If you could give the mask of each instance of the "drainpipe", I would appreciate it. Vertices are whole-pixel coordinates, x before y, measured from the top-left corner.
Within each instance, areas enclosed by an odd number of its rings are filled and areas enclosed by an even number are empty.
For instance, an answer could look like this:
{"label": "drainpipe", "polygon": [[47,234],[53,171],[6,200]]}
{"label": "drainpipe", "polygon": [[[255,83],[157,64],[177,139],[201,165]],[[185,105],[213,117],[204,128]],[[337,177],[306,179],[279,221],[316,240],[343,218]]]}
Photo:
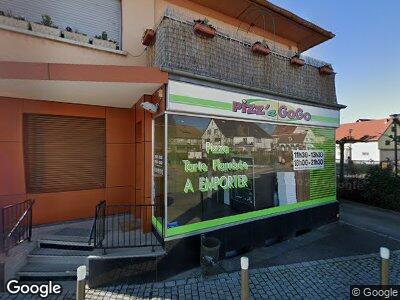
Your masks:
{"label": "drainpipe", "polygon": [[342,183],[343,183],[344,177],[344,148],[345,144],[344,141],[340,141],[339,143],[340,151],[340,163],[339,178],[339,182]]}
{"label": "drainpipe", "polygon": [[394,154],[395,160],[395,176],[398,176],[398,152],[397,154],[398,148],[398,144],[397,137],[398,139],[397,132],[397,124],[395,124],[394,129],[394,138],[395,136],[394,146],[395,156]]}
{"label": "drainpipe", "polygon": [[395,170],[395,175],[397,178],[398,174],[398,139],[397,128],[400,124],[400,119],[399,121],[400,114],[394,114],[390,116],[393,118],[393,126],[394,124],[393,131],[394,149]]}

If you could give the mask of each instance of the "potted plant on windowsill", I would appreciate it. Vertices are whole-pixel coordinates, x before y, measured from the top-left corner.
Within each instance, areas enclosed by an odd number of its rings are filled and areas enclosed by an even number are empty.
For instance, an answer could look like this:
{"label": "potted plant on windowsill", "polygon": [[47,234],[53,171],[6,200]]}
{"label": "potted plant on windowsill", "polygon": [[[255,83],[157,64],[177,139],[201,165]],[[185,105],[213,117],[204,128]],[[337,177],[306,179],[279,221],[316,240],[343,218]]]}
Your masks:
{"label": "potted plant on windowsill", "polygon": [[96,35],[92,40],[92,44],[98,46],[113,49],[117,49],[117,44],[115,41],[109,40],[108,39],[108,35],[106,31],[103,31],[101,35]]}
{"label": "potted plant on windowsill", "polygon": [[301,59],[299,54],[297,54],[292,57],[291,56],[290,62],[292,65],[297,66],[303,66],[305,63],[304,59]]}
{"label": "potted plant on windowsill", "polygon": [[266,56],[270,54],[271,52],[271,51],[265,40],[261,41],[263,42],[258,41],[253,44],[251,48],[251,50],[254,54]]}
{"label": "potted plant on windowsill", "polygon": [[78,30],[73,31],[71,27],[67,26],[65,31],[62,32],[64,38],[76,41],[82,43],[89,43],[89,37],[85,34],[78,32]]}
{"label": "potted plant on windowsill", "polygon": [[200,19],[198,20],[194,20],[194,27],[193,25],[194,31],[195,33],[207,38],[213,38],[216,34],[216,30],[213,26],[209,24],[209,20],[206,18],[202,20]]}
{"label": "potted plant on windowsill", "polygon": [[2,11],[0,11],[0,24],[2,24],[11,27],[23,29],[28,30],[29,28],[29,22],[26,21],[24,17],[20,16],[13,16],[11,12],[8,12],[6,13]]}
{"label": "potted plant on windowsill", "polygon": [[330,75],[334,73],[333,67],[329,64],[327,64],[319,68],[319,73],[322,75]]}
{"label": "potted plant on windowsill", "polygon": [[30,24],[32,31],[44,34],[53,36],[60,37],[61,33],[61,31],[58,27],[54,25],[52,20],[50,16],[43,13],[41,23],[37,23],[31,22]]}
{"label": "potted plant on windowsill", "polygon": [[150,46],[153,42],[156,34],[155,30],[151,29],[146,29],[142,37],[142,44],[145,46]]}

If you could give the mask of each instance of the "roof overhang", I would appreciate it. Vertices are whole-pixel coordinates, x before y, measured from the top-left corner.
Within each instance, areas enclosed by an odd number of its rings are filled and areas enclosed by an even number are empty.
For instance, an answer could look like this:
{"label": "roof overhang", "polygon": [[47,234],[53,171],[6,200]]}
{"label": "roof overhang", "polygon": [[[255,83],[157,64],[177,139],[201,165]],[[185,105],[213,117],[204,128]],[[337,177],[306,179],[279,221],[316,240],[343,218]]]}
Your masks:
{"label": "roof overhang", "polygon": [[191,0],[191,1],[242,21],[243,22],[273,33],[279,36],[296,43],[299,51],[305,51],[313,47],[334,37],[334,34],[282,8],[264,0],[221,0],[217,1],[213,0]]}
{"label": "roof overhang", "polygon": [[8,97],[65,102],[128,108],[132,107],[142,95],[151,94],[168,82],[168,73],[158,70],[160,69],[135,66],[88,65],[19,62],[0,62],[0,96]]}
{"label": "roof overhang", "polygon": [[363,143],[375,142],[378,140],[374,139],[355,139],[348,137],[347,138],[337,139],[336,140],[336,144],[346,144]]}

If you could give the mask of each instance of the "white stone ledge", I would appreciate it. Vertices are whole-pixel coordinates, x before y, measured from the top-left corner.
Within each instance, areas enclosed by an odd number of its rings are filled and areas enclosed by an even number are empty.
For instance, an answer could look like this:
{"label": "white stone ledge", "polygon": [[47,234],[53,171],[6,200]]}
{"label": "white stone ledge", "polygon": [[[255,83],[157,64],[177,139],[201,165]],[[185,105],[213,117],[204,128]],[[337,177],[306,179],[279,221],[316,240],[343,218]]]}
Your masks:
{"label": "white stone ledge", "polygon": [[112,49],[104,47],[94,45],[87,43],[83,43],[76,41],[60,37],[45,34],[19,28],[9,26],[2,24],[0,24],[0,29],[14,32],[24,34],[35,37],[42,38],[68,44],[87,48],[111,53],[126,56],[127,52],[125,51]]}

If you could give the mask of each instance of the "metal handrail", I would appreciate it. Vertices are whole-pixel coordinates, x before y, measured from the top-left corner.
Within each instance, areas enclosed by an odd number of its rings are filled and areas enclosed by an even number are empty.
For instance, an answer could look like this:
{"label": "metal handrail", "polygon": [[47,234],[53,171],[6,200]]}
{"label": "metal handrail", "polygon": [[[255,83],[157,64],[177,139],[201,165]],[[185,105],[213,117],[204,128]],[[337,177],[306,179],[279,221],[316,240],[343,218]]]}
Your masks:
{"label": "metal handrail", "polygon": [[95,216],[93,220],[93,222],[90,233],[88,243],[88,245],[90,245],[92,240],[94,239],[96,231],[96,227],[98,215],[100,205],[101,206],[106,204],[105,200],[102,201],[101,201],[96,205],[95,212]]}
{"label": "metal handrail", "polygon": [[24,212],[12,229],[8,235],[7,237],[10,238],[15,231],[20,225],[21,223],[24,219],[26,215],[30,212],[32,207],[33,207],[34,201],[33,201],[31,202],[30,202],[28,207]]}
{"label": "metal handrail", "polygon": [[[26,240],[31,240],[32,232],[32,211],[35,201],[28,199],[26,201],[11,205],[1,208],[2,228],[1,232],[2,236],[1,252],[7,253],[13,247],[21,243]],[[18,235],[13,241],[13,236],[17,233]],[[18,232],[17,229],[21,228],[21,226],[25,226]]]}
{"label": "metal handrail", "polygon": [[94,247],[101,247],[105,234],[105,229],[104,222],[106,206],[106,202],[107,201],[103,200],[96,205],[95,215],[94,222],[92,229],[93,229]]}
{"label": "metal handrail", "polygon": [[160,205],[150,204],[117,204],[107,205],[104,201],[99,203],[96,207],[95,219],[92,233],[89,241],[94,238],[94,247],[104,250],[114,248],[151,247],[163,246],[164,226],[164,219],[161,215],[161,234],[155,231],[152,222],[153,215],[164,211]]}
{"label": "metal handrail", "polygon": [[96,222],[96,218],[94,218],[90,233],[88,241],[88,245],[90,245],[92,240],[93,240],[93,236],[95,229]]}

